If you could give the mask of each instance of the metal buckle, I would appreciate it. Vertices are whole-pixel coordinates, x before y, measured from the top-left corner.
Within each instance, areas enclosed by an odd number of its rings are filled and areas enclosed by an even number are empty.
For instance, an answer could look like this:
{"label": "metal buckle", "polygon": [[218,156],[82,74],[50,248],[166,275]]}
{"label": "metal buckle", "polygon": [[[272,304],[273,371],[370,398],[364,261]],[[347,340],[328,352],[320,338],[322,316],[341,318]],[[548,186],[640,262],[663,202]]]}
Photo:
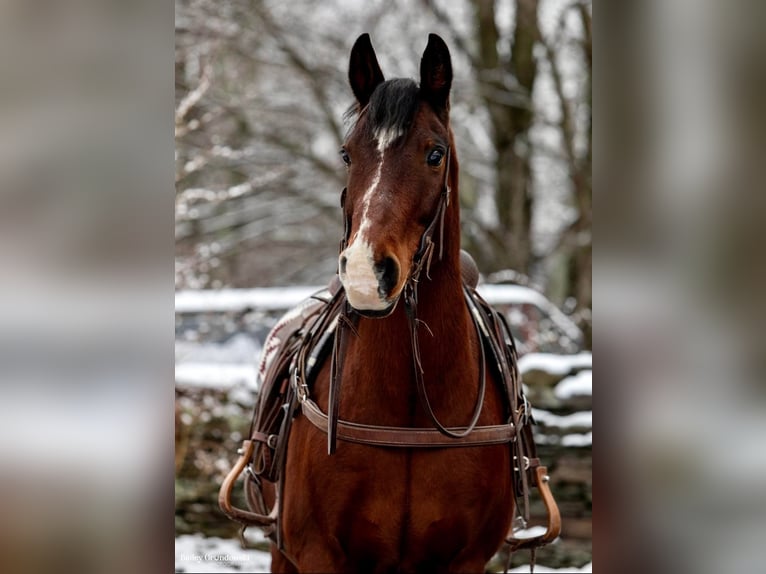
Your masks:
{"label": "metal buckle", "polygon": [[268,436],[266,443],[268,447],[272,449],[276,449],[279,436],[274,434],[272,434]]}
{"label": "metal buckle", "polygon": [[[528,457],[527,456],[523,456],[522,458],[524,462],[524,471],[528,470],[530,467],[530,461]],[[513,460],[518,460],[518,456],[513,456]],[[519,471],[518,467],[514,466],[514,471]]]}
{"label": "metal buckle", "polygon": [[531,417],[531,406],[526,396],[527,395],[522,395],[523,400],[523,404],[521,404],[517,410],[520,423],[521,426],[525,426],[528,424]]}
{"label": "metal buckle", "polygon": [[296,393],[298,400],[301,404],[305,402],[308,397],[308,386],[303,382],[301,380],[298,374],[298,369],[294,367],[292,375],[292,383]]}

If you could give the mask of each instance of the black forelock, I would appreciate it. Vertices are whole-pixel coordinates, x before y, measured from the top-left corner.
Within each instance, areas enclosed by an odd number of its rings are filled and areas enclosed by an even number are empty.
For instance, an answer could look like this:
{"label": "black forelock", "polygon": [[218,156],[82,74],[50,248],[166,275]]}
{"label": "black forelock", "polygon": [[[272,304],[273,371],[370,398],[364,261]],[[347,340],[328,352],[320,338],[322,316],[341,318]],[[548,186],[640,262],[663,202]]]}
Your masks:
{"label": "black forelock", "polygon": [[[375,89],[370,98],[366,113],[367,119],[366,128],[373,134],[386,131],[404,134],[409,130],[418,107],[419,87],[413,79],[397,78],[382,83]],[[349,117],[357,116],[360,111],[357,106],[346,112]]]}

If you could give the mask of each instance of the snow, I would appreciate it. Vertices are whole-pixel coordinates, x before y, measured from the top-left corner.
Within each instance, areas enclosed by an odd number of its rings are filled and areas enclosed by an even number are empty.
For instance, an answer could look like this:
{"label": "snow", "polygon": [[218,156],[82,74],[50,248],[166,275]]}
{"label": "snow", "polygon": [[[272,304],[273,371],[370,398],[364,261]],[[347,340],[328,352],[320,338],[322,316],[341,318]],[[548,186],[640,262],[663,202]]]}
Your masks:
{"label": "snow", "polygon": [[[178,290],[175,295],[175,313],[186,313],[242,311],[248,308],[256,308],[268,310],[279,310],[292,308],[318,291],[326,288],[323,286],[288,286],[245,289],[195,290]],[[528,287],[512,285],[481,284],[476,291],[492,305],[505,304],[525,304],[534,305],[548,312],[560,312],[544,295]]]}
{"label": "snow", "polygon": [[592,431],[584,434],[571,434],[561,437],[539,434],[535,434],[535,442],[538,444],[558,445],[566,447],[587,447],[592,446]]}
{"label": "snow", "polygon": [[554,392],[555,396],[560,399],[567,399],[576,395],[592,395],[592,370],[587,370],[568,377],[564,379],[555,387]]}
{"label": "snow", "polygon": [[562,375],[568,374],[574,370],[583,369],[592,369],[592,353],[588,352],[582,352],[575,355],[563,355],[543,353],[529,353],[523,356],[519,360],[519,369],[522,374],[531,371],[542,371],[553,374]]}
{"label": "snow", "polygon": [[255,389],[257,384],[256,375],[256,360],[261,351],[260,343],[252,337],[239,332],[223,343],[203,342],[175,340],[175,381],[178,386],[232,389],[239,387]]}
{"label": "snow", "polygon": [[546,310],[552,305],[542,294],[530,288],[518,285],[496,284],[483,284],[477,287],[477,291],[490,305],[503,304],[527,304],[534,305]]}
{"label": "snow", "polygon": [[[230,540],[212,537],[206,538],[200,535],[184,535],[176,538],[175,543],[175,572],[192,573],[225,573],[270,572],[271,557],[268,552],[249,549],[244,551],[237,540]],[[567,568],[557,569],[536,565],[535,573],[592,572],[592,561],[581,568]],[[537,536],[546,530],[542,527],[530,527],[525,534],[521,532],[517,533],[521,537]],[[509,570],[509,572],[529,572],[529,565],[522,565]]]}
{"label": "snow", "polygon": [[[592,573],[592,562],[585,564],[582,568],[570,567],[560,569],[550,568],[542,566],[536,565],[533,572],[542,574],[549,573],[554,573],[569,572],[576,573],[580,572],[585,573]],[[529,565],[521,565],[509,570],[509,572],[529,573]]]}
{"label": "snow", "polygon": [[239,541],[212,537],[207,539],[199,535],[185,535],[175,538],[175,572],[192,573],[266,572],[270,572],[271,558],[270,554],[266,552],[241,548]]}
{"label": "snow", "polygon": [[223,342],[203,342],[175,339],[175,353],[176,363],[190,362],[195,363],[232,363],[237,364],[252,363],[260,354],[262,345],[252,336],[241,332],[235,334]]}
{"label": "snow", "polygon": [[283,287],[244,289],[198,290],[183,290],[175,293],[175,313],[223,312],[230,311],[243,311],[248,308],[256,308],[266,310],[280,310],[289,309],[325,287],[319,286],[291,286]]}
{"label": "snow", "polygon": [[483,284],[477,287],[477,292],[491,305],[513,304],[517,305],[526,304],[536,306],[549,316],[572,340],[578,340],[582,338],[582,334],[577,326],[560,310],[542,294],[530,288],[518,285],[496,284]]}
{"label": "snow", "polygon": [[579,447],[592,446],[592,432],[589,432],[585,434],[573,434],[562,437],[560,444],[566,447]]}
{"label": "snow", "polygon": [[592,411],[581,411],[565,416],[559,416],[544,410],[533,408],[532,411],[534,418],[538,423],[550,427],[566,428],[571,427],[583,427],[592,428]]}
{"label": "snow", "polygon": [[176,385],[211,387],[216,388],[228,388],[243,384],[251,388],[256,388],[256,368],[254,360],[251,364],[200,363],[190,362],[176,364],[175,373]]}

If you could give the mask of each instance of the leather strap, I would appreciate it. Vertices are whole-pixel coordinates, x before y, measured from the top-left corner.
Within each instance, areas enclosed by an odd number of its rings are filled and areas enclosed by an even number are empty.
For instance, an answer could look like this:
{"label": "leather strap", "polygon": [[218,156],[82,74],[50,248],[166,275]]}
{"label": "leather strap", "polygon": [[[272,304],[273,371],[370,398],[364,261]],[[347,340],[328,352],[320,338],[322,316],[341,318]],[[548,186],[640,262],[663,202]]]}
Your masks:
{"label": "leather strap", "polygon": [[[337,438],[345,441],[376,446],[403,448],[425,448],[483,446],[509,443],[516,436],[514,424],[510,423],[501,425],[481,426],[474,427],[470,435],[459,438],[446,437],[436,429],[428,428],[392,427],[371,425],[337,420]],[[301,402],[302,412],[313,425],[323,432],[328,433],[329,418],[312,399],[306,397]],[[457,433],[466,429],[460,428],[451,428],[450,430]]]}
{"label": "leather strap", "polygon": [[425,266],[426,276],[430,278],[429,271],[435,245],[433,238],[437,225],[439,229],[439,261],[443,256],[443,234],[446,211],[450,203],[451,189],[449,185],[449,176],[451,152],[448,147],[446,154],[445,175],[440,196],[432,220],[423,232],[418,249],[413,258],[412,265],[408,279],[408,284],[414,292],[418,283],[420,274]]}
{"label": "leather strap", "polygon": [[340,398],[343,368],[345,363],[345,356],[347,344],[347,338],[346,333],[347,327],[345,323],[348,307],[347,301],[343,306],[341,313],[338,317],[338,323],[333,344],[333,351],[331,359],[331,367],[330,382],[328,404],[328,415],[330,423],[328,430],[328,441],[327,445],[328,451],[328,456],[334,454],[337,445],[336,434],[336,429],[339,416]]}
{"label": "leather strap", "polygon": [[480,351],[479,372],[479,387],[476,401],[470,423],[458,432],[446,428],[438,419],[431,406],[425,386],[421,362],[417,329],[417,296],[414,290],[410,290],[407,286],[409,292],[405,294],[405,302],[410,331],[413,360],[418,396],[422,407],[428,415],[437,430],[444,435],[453,439],[459,439],[464,438],[471,434],[476,426],[483,407],[486,387],[486,364],[484,348],[478,320],[473,311],[472,302],[466,291],[465,296],[471,319],[476,331]]}

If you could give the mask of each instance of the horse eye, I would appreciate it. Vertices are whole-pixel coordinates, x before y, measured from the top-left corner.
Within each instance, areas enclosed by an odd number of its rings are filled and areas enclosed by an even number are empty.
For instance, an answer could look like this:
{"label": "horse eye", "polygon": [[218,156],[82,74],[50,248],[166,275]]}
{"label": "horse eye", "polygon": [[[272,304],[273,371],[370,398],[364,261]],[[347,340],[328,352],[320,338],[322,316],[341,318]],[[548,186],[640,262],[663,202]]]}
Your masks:
{"label": "horse eye", "polygon": [[347,151],[343,148],[339,152],[344,163],[348,166],[351,162],[350,157]]}
{"label": "horse eye", "polygon": [[427,159],[428,165],[435,167],[441,165],[444,156],[444,152],[441,149],[437,148],[432,150],[429,155]]}

